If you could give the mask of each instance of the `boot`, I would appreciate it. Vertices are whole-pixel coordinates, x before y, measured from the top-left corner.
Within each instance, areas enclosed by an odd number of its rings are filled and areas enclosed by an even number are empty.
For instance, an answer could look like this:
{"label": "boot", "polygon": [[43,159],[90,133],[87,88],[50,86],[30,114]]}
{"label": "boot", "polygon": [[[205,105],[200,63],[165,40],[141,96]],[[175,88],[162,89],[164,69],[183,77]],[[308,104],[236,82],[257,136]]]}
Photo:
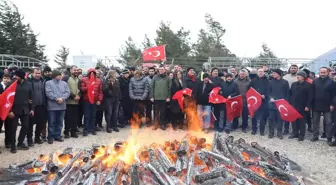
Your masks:
{"label": "boot", "polygon": [[268,138],[273,138],[274,137],[274,133],[269,133]]}
{"label": "boot", "polygon": [[251,133],[252,135],[256,135],[256,131],[253,130]]}
{"label": "boot", "polygon": [[44,142],[39,138],[35,138],[35,141],[33,141],[37,144],[42,144]]}
{"label": "boot", "polygon": [[13,148],[12,146],[10,152],[13,153],[17,153],[17,148],[14,146]]}
{"label": "boot", "polygon": [[293,134],[293,133],[287,138],[291,139],[298,138],[298,135],[297,134]]}
{"label": "boot", "polygon": [[33,147],[34,145],[32,138],[31,140],[30,138],[27,142],[29,147]]}
{"label": "boot", "polygon": [[326,138],[326,134],[324,133],[322,133],[321,138]]}
{"label": "boot", "polygon": [[327,138],[327,144],[330,146],[335,146],[334,143],[333,141],[332,143],[332,138]]}
{"label": "boot", "polygon": [[283,138],[283,134],[281,133],[277,133],[277,137],[282,140]]}
{"label": "boot", "polygon": [[298,139],[298,141],[304,141],[304,137],[301,137],[301,135]]}
{"label": "boot", "polygon": [[285,135],[289,134],[289,130],[284,130],[283,135]]}
{"label": "boot", "polygon": [[118,132],[119,132],[119,130],[116,126],[114,129],[113,127],[113,131]]}
{"label": "boot", "polygon": [[78,138],[77,131],[76,133],[75,131],[71,133],[71,137],[74,138]]}
{"label": "boot", "polygon": [[19,143],[17,146],[17,149],[22,150],[29,150],[29,147],[27,146],[23,143]]}
{"label": "boot", "polygon": [[319,140],[319,138],[314,136],[311,140],[313,142],[315,142]]}
{"label": "boot", "polygon": [[112,133],[112,130],[109,128],[107,128],[106,132],[108,133]]}

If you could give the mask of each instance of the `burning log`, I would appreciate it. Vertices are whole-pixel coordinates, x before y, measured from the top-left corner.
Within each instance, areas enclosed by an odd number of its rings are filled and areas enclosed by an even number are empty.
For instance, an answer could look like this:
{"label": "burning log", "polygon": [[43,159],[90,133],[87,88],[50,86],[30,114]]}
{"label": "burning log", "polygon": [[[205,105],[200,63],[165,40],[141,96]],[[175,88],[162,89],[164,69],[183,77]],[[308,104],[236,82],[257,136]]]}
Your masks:
{"label": "burning log", "polygon": [[190,157],[189,160],[188,164],[188,168],[186,176],[186,181],[187,185],[190,185],[191,184],[194,166],[194,163],[195,153],[193,152]]}
{"label": "burning log", "polygon": [[171,162],[164,152],[161,148],[157,148],[158,154],[158,160],[159,162],[162,166],[166,172],[172,172],[176,171],[176,169]]}
{"label": "burning log", "polygon": [[61,158],[73,158],[73,148],[71,147],[67,147],[69,148],[64,149],[62,153],[57,157]]}
{"label": "burning log", "polygon": [[145,167],[146,168],[151,171],[153,175],[157,178],[160,184],[161,185],[168,185],[166,181],[162,178],[159,172],[149,163],[150,164],[146,164]]}
{"label": "burning log", "polygon": [[253,142],[252,141],[251,146],[261,152],[265,155],[267,156],[267,157],[266,161],[270,160],[273,164],[282,169],[285,169],[285,167],[281,162],[281,161],[277,159],[273,156],[272,152],[263,147],[261,147],[257,142]]}
{"label": "burning log", "polygon": [[275,151],[274,154],[277,160],[278,159],[280,162],[281,160],[281,163],[285,164],[286,168],[289,170],[293,170],[300,171],[302,170],[301,166],[300,166],[296,163],[288,158],[288,157],[284,155],[279,155],[281,154],[277,151]]}
{"label": "burning log", "polygon": [[[66,172],[62,178],[58,181],[58,185],[64,185],[70,182],[71,180],[72,175],[79,169],[80,165],[81,164],[77,163],[72,167],[71,168],[71,169]],[[57,175],[59,175],[58,173]]]}
{"label": "burning log", "polygon": [[187,154],[189,146],[188,141],[186,138],[185,140],[184,140],[181,142],[179,147],[177,151],[177,155],[181,157]]}
{"label": "burning log", "polygon": [[220,162],[224,163],[226,165],[232,166],[233,163],[231,159],[230,161],[230,159],[223,156],[219,154],[205,150],[204,149],[200,151],[197,151],[197,155],[202,156],[202,155],[204,156],[218,160]]}
{"label": "burning log", "polygon": [[140,179],[138,169],[138,165],[134,164],[134,166],[133,164],[130,170],[131,184],[132,185],[140,185],[140,181],[139,181]]}
{"label": "burning log", "polygon": [[210,151],[214,152],[216,150],[217,152],[218,148],[217,144],[219,136],[219,132],[215,132],[214,134],[214,138],[212,144],[212,150]]}
{"label": "burning log", "polygon": [[225,172],[226,171],[224,167],[219,167],[221,168],[217,168],[212,171],[208,173],[204,173],[196,175],[195,178],[195,182],[198,183],[202,183],[209,180],[214,179],[221,177],[227,178],[227,176]]}
{"label": "burning log", "polygon": [[86,185],[94,185],[95,179],[95,174],[91,173],[89,177],[89,178],[86,179],[83,184]]}
{"label": "burning log", "polygon": [[58,165],[54,162],[54,157],[53,153],[50,153],[49,155],[49,159],[47,163],[47,167],[50,173],[52,174],[57,173],[55,172],[59,169]]}
{"label": "burning log", "polygon": [[65,173],[67,173],[73,165],[75,161],[76,162],[81,155],[82,154],[82,150],[78,150],[75,156],[71,159],[70,160],[64,167],[57,172],[57,175],[61,177],[63,177]]}
{"label": "burning log", "polygon": [[105,180],[104,185],[116,185],[117,181],[121,171],[124,167],[124,163],[120,161],[119,161],[115,163],[113,167],[112,167]]}
{"label": "burning log", "polygon": [[[151,167],[148,168],[154,167],[153,168],[155,169],[154,173],[151,169],[150,171],[156,176],[155,174],[158,173],[158,174],[161,178],[161,175],[164,176],[168,184],[169,185],[174,185],[174,182],[173,181],[168,174],[166,174],[163,168],[160,164],[156,158],[155,154],[154,149],[151,148],[147,151],[149,151],[150,165]],[[159,178],[158,180],[161,182]]]}

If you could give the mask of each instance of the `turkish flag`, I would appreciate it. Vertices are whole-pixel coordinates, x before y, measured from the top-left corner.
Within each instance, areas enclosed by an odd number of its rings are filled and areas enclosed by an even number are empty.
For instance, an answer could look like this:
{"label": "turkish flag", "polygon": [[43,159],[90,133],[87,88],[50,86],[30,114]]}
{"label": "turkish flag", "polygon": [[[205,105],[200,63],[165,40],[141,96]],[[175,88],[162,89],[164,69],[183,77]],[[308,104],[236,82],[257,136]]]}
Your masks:
{"label": "turkish flag", "polygon": [[216,87],[215,89],[214,87],[210,93],[209,98],[209,102],[213,104],[217,104],[224,103],[226,102],[226,98],[225,98],[219,94],[220,89],[221,89],[220,87]]}
{"label": "turkish flag", "polygon": [[12,107],[14,102],[15,95],[17,84],[17,83],[15,80],[0,96],[0,106],[1,104],[0,112],[0,116],[3,121],[7,118],[8,114]]}
{"label": "turkish flag", "polygon": [[278,99],[280,100],[275,100],[274,102],[278,110],[279,110],[280,116],[283,121],[292,122],[300,118],[303,118],[303,116],[293,107],[285,100],[283,99]]}
{"label": "turkish flag", "polygon": [[262,97],[255,89],[251,87],[247,92],[246,95],[247,103],[250,116],[253,117],[255,112],[258,110],[261,105],[262,101]]}
{"label": "turkish flag", "polygon": [[228,121],[232,121],[233,119],[241,116],[243,108],[243,103],[242,96],[240,95],[229,99],[227,99],[226,104],[226,109],[227,119]]}
{"label": "turkish flag", "polygon": [[88,95],[89,101],[91,104],[94,104],[94,98],[95,94],[94,90],[95,82],[95,78],[94,73],[91,73],[89,78],[88,89],[88,93],[87,91]]}
{"label": "turkish flag", "polygon": [[143,60],[144,62],[149,61],[161,60],[164,61],[166,60],[165,51],[165,45],[160,45],[162,46],[159,46],[148,48],[145,49],[142,54],[143,58]]}
{"label": "turkish flag", "polygon": [[183,101],[184,97],[183,96],[185,95],[190,97],[192,93],[192,90],[188,88],[185,88],[185,89],[178,91],[174,94],[172,98],[173,100],[177,100],[180,107],[183,112],[184,109],[184,105]]}

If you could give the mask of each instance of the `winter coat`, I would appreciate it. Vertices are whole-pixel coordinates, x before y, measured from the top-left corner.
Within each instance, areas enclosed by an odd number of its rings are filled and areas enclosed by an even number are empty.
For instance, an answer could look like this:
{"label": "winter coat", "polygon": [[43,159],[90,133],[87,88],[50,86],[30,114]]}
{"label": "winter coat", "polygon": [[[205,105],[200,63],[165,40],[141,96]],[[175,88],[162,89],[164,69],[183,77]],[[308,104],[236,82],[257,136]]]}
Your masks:
{"label": "winter coat", "polygon": [[131,101],[129,93],[129,89],[130,79],[126,78],[121,76],[119,79],[119,82],[121,94],[121,102],[127,101]]}
{"label": "winter coat", "polygon": [[332,100],[332,94],[330,90],[330,87],[327,87],[331,84],[331,80],[329,77],[325,78],[323,78],[319,77],[319,78],[313,80],[313,104],[313,111],[322,112],[330,112],[330,107]]}
{"label": "winter coat", "polygon": [[224,80],[223,79],[217,76],[218,77],[210,77],[210,79],[214,85],[215,87],[219,87],[222,85],[220,84],[224,82]]}
{"label": "winter coat", "polygon": [[336,82],[332,80],[331,80],[328,86],[328,91],[331,92],[332,101],[332,105],[336,108]]}
{"label": "winter coat", "polygon": [[[285,99],[287,102],[289,99],[289,88],[288,81],[281,79],[280,80],[272,79],[269,83],[267,92],[268,96],[268,101],[272,98],[275,100],[281,99]],[[269,109],[274,110],[278,110],[273,102],[269,102]]]}
{"label": "winter coat", "polygon": [[176,113],[178,113],[182,111],[179,105],[177,100],[173,100],[172,98],[176,92],[177,92],[183,89],[183,85],[180,82],[176,81],[173,79],[171,87],[171,102],[170,109],[171,107],[171,112]]}
{"label": "winter coat", "polygon": [[148,81],[149,85],[149,95],[147,99],[150,99],[150,95],[152,92],[151,93],[152,89],[152,78],[153,80],[154,76],[149,76],[149,75],[145,77]]}
{"label": "winter coat", "polygon": [[259,77],[258,77],[255,79],[251,80],[249,87],[250,89],[251,87],[254,88],[260,95],[264,95],[265,97],[262,101],[262,105],[265,108],[267,108],[268,102],[268,91],[269,81],[266,76],[261,78]]}
{"label": "winter coat", "polygon": [[70,91],[70,95],[68,99],[67,100],[67,104],[72,104],[76,105],[79,104],[79,101],[75,101],[74,98],[77,96],[81,96],[80,87],[80,80],[76,77],[72,76],[70,77],[69,77],[67,81]]}
{"label": "winter coat", "polygon": [[236,82],[239,92],[239,94],[242,95],[244,105],[245,103],[246,105],[246,93],[249,87],[250,81],[248,78],[244,79],[237,78],[234,82],[235,84]]}
{"label": "winter coat", "polygon": [[[99,78],[95,78],[94,89],[95,94],[94,95],[94,102],[100,101],[101,103],[103,99],[102,84],[102,80]],[[88,93],[89,82],[89,78],[90,74],[88,74],[88,77],[84,77],[81,81],[81,86],[82,97],[84,102],[89,102]]]}
{"label": "winter coat", "polygon": [[[70,91],[67,83],[61,80],[57,80],[53,79],[54,80],[47,81],[45,85],[45,89],[46,95],[48,99],[47,100],[48,110],[51,111],[62,110],[66,110],[66,101],[69,97],[70,95]],[[61,104],[59,104],[55,101],[59,98],[61,98],[63,99],[63,103]]]}
{"label": "winter coat", "polygon": [[210,93],[215,86],[215,85],[211,83],[207,83],[203,92],[203,88],[204,82],[198,82],[196,87],[195,90],[195,96],[197,105],[211,105],[211,103],[209,103],[209,97]]}
{"label": "winter coat", "polygon": [[197,81],[198,83],[197,78],[195,82],[193,82],[191,78],[189,76],[185,76],[184,79],[184,87],[186,88],[190,88],[188,89],[194,90],[197,86]]}
{"label": "winter coat", "polygon": [[130,80],[129,91],[130,98],[133,100],[145,100],[148,98],[149,92],[149,84],[147,78],[144,77],[146,76],[142,76],[138,78],[134,77]]}
{"label": "winter coat", "polygon": [[103,84],[103,88],[104,100],[107,101],[107,100],[115,102],[116,101],[120,102],[119,101],[121,94],[120,85],[117,79],[113,82],[113,86],[110,79],[106,79]]}
{"label": "winter coat", "polygon": [[302,115],[306,114],[305,113],[305,107],[311,109],[312,105],[313,91],[312,84],[309,83],[305,81],[301,82],[303,83],[298,82],[294,82],[291,87],[290,92],[290,99],[289,103]]}
{"label": "winter coat", "polygon": [[240,94],[239,93],[239,92],[237,84],[232,81],[230,82],[226,81],[221,84],[221,92],[220,90],[221,95],[225,98],[228,98],[229,96],[234,97]]}
{"label": "winter coat", "polygon": [[167,98],[171,98],[171,89],[170,91],[171,85],[171,79],[166,75],[156,75],[152,80],[152,86],[151,97],[155,99],[153,100],[166,100]]}

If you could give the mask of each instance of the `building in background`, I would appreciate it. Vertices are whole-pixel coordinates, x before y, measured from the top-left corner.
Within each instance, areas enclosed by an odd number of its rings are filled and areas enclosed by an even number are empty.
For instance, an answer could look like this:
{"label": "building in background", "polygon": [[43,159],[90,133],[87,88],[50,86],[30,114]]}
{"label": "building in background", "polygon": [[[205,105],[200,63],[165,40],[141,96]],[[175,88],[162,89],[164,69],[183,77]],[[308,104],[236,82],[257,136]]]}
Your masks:
{"label": "building in background", "polygon": [[310,62],[309,62],[310,64],[308,68],[313,72],[318,73],[320,67],[336,67],[336,46],[335,48],[321,55]]}

